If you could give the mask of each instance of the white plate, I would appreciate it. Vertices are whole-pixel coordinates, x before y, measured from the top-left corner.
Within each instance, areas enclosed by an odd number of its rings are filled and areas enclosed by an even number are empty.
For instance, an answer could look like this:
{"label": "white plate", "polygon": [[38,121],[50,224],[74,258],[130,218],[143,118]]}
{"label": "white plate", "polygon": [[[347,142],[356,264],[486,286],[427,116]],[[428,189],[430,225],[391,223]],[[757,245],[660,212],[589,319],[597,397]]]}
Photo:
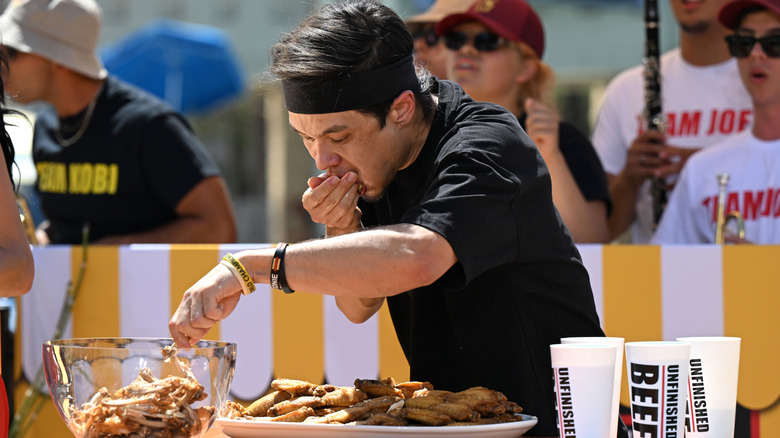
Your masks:
{"label": "white plate", "polygon": [[269,422],[217,418],[214,425],[227,435],[234,438],[279,437],[304,438],[327,438],[332,437],[369,438],[378,436],[412,438],[428,438],[432,436],[455,436],[461,438],[518,438],[537,424],[537,417],[521,414],[523,421],[486,425],[462,426],[380,426],[324,424]]}

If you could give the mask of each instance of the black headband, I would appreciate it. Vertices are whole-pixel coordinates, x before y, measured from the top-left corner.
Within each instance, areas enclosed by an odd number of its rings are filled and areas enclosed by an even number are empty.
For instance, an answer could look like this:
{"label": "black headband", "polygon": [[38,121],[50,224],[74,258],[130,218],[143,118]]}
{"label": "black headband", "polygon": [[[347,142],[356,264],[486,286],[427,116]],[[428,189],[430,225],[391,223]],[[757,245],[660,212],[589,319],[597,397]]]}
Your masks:
{"label": "black headband", "polygon": [[420,86],[413,62],[413,56],[409,55],[399,61],[373,69],[359,72],[340,75],[329,82],[315,87],[302,85],[293,80],[283,80],[282,84],[285,100],[286,108],[289,112],[303,114],[322,114],[367,108],[396,98],[402,91],[410,90],[416,93],[420,91]]}

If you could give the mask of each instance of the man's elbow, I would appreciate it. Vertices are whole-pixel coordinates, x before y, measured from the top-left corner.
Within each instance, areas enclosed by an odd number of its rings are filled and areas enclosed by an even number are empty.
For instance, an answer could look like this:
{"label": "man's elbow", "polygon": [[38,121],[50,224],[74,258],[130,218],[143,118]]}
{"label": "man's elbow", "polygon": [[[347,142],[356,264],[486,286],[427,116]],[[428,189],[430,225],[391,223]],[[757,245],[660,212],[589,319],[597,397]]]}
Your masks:
{"label": "man's elbow", "polygon": [[207,238],[213,242],[220,243],[235,243],[237,240],[237,227],[235,215],[231,203],[227,197],[221,202],[216,203],[215,207],[207,221],[206,232]]}
{"label": "man's elbow", "polygon": [[448,271],[457,261],[457,259],[452,249],[447,242],[440,238],[429,244],[421,245],[417,246],[413,252],[413,258],[409,261],[405,275],[409,278],[416,287],[426,286],[432,284]]}
{"label": "man's elbow", "polygon": [[362,324],[372,317],[381,307],[384,301],[384,298],[370,298],[344,297],[336,296],[335,299],[337,307],[341,310],[342,314],[351,322],[355,324]]}
{"label": "man's elbow", "polygon": [[348,312],[342,312],[349,321],[354,324],[362,324],[368,320],[372,315],[364,313],[351,312],[347,313]]}
{"label": "man's elbow", "polygon": [[234,220],[232,218],[228,219],[225,219],[218,222],[217,231],[213,237],[217,243],[235,243],[237,240],[237,228]]}

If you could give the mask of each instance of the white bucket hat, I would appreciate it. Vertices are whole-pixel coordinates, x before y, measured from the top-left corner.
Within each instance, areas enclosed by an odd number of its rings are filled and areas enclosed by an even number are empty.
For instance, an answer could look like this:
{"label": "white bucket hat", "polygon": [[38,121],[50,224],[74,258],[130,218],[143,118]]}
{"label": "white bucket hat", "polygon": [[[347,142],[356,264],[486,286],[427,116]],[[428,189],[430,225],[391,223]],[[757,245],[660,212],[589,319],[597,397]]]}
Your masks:
{"label": "white bucket hat", "polygon": [[101,10],[98,4],[91,0],[12,0],[0,18],[0,43],[21,52],[37,54],[93,79],[104,79],[108,74],[96,53],[101,23]]}

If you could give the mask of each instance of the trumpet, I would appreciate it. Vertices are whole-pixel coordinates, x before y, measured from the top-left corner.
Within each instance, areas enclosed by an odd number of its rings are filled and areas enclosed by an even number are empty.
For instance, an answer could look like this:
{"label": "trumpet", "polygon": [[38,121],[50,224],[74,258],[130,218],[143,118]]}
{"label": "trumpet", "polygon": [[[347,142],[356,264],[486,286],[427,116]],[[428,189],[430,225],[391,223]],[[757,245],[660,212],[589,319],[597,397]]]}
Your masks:
{"label": "trumpet", "polygon": [[717,214],[716,219],[715,244],[723,244],[728,223],[733,220],[737,225],[737,235],[740,239],[744,239],[745,233],[743,216],[737,211],[726,212],[726,188],[729,178],[729,174],[725,173],[721,173],[717,175],[717,179],[719,186],[719,192],[717,200]]}
{"label": "trumpet", "polygon": [[36,229],[31,212],[25,198],[18,194],[17,193],[16,199],[20,217],[22,223],[29,243],[36,246],[38,243],[36,236]]}

